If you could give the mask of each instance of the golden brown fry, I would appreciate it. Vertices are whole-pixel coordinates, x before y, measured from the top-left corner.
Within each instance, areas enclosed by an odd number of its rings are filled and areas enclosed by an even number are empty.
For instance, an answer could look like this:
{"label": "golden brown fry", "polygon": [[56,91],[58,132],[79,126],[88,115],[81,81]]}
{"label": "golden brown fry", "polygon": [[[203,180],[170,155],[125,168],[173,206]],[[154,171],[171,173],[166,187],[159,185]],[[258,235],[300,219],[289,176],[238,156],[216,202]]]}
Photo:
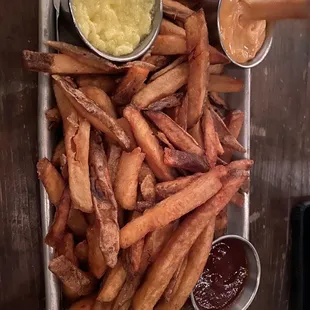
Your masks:
{"label": "golden brown fry", "polygon": [[146,108],[152,103],[173,94],[184,85],[187,83],[188,77],[188,66],[187,62],[185,62],[167,72],[159,77],[155,80],[148,84],[143,88],[134,96],[131,103],[140,109]]}
{"label": "golden brown fry", "polygon": [[80,237],[84,237],[86,236],[86,232],[88,225],[88,224],[83,213],[79,210],[71,207],[69,214],[68,220],[67,224],[68,226],[74,234],[75,235]]}
{"label": "golden brown fry", "polygon": [[88,261],[88,244],[86,240],[84,240],[80,242],[75,246],[74,253],[78,260],[82,263],[84,263]]}
{"label": "golden brown fry", "polygon": [[204,157],[195,154],[182,151],[174,150],[168,149],[170,148],[165,148],[164,153],[164,163],[168,165],[169,166],[174,167],[180,169],[184,169],[190,171],[194,173],[199,172],[205,172],[209,170],[209,167]]}
{"label": "golden brown fry", "polygon": [[91,86],[85,86],[80,88],[81,91],[90,99],[94,101],[97,105],[98,106],[110,116],[116,119],[117,115],[114,107],[108,95],[101,89],[97,87]]}
{"label": "golden brown fry", "polygon": [[157,197],[161,199],[161,200],[166,198],[182,190],[192,182],[202,176],[202,173],[196,173],[196,174],[184,177],[180,177],[172,181],[157,183],[155,187]]}
{"label": "golden brown fry", "polygon": [[222,93],[229,92],[240,92],[243,88],[245,83],[241,80],[233,78],[229,76],[223,75],[219,75],[211,74],[210,76],[209,83],[206,88],[210,91],[219,92],[224,92]]}
{"label": "golden brown fry", "polygon": [[56,209],[53,222],[49,229],[48,233],[45,238],[45,243],[54,248],[56,248],[61,241],[62,241],[64,237],[71,204],[70,193],[68,189],[69,188],[66,188],[63,193],[60,201],[59,204]]}
{"label": "golden brown fry", "polygon": [[186,44],[186,40],[185,37],[183,37],[176,35],[158,35],[154,42],[152,49],[152,54],[159,55],[180,55],[187,54]]}
{"label": "golden brown fry", "polygon": [[73,292],[80,296],[84,296],[89,294],[94,291],[96,283],[95,279],[90,275],[84,272],[77,267],[69,260],[63,255],[53,259],[49,264],[49,270],[55,274],[64,285],[68,286],[71,290]]}
{"label": "golden brown fry", "polygon": [[53,153],[52,159],[51,161],[54,166],[59,167],[61,164],[61,159],[62,155],[66,153],[65,150],[65,144],[63,139],[59,141],[59,142],[56,146]]}
{"label": "golden brown fry", "polygon": [[204,153],[202,149],[194,139],[192,136],[191,136],[182,128],[167,115],[161,112],[147,111],[145,113],[155,124],[167,137],[175,147],[181,150],[189,152],[200,156]]}
{"label": "golden brown fry", "polygon": [[126,248],[133,244],[142,238],[148,233],[162,227],[184,215],[202,204],[218,192],[222,185],[219,179],[227,173],[226,167],[219,166],[207,173],[202,175],[199,179],[195,180],[185,188],[179,192],[169,197],[157,204],[151,209],[140,217],[130,222],[121,229],[120,236],[120,243],[122,248]]}
{"label": "golden brown fry", "polygon": [[126,279],[127,275],[127,273],[123,266],[123,265],[120,259],[119,259],[116,266],[112,269],[111,269],[107,278],[97,297],[97,301],[104,302],[109,302],[115,299],[117,295],[121,289]]}
{"label": "golden brown fry", "polygon": [[[212,74],[222,74],[224,71],[224,65],[222,64],[212,64],[214,65],[210,65],[209,68],[209,73]],[[211,55],[210,56],[211,58]]]}
{"label": "golden brown fry", "polygon": [[97,226],[95,225],[96,226],[88,227],[86,237],[87,237],[88,251],[88,259],[89,271],[98,279],[100,279],[104,274],[107,268],[107,264],[106,263],[103,255],[100,249],[100,235],[99,237],[100,232]]}
{"label": "golden brown fry", "polygon": [[97,87],[101,89],[106,93],[109,95],[114,92],[117,86],[116,80],[115,77],[108,75],[82,75],[76,77],[76,81],[79,87],[86,87],[90,86]]}
{"label": "golden brown fry", "polygon": [[57,253],[60,257],[60,255],[64,255],[70,262],[76,266],[78,266],[78,260],[74,253],[74,238],[72,233],[66,233],[63,238],[61,243],[58,244],[57,249]]}
{"label": "golden brown fry", "polygon": [[226,64],[230,63],[230,61],[226,55],[225,55],[219,51],[214,47],[210,45],[209,44],[210,60],[210,64]]}
{"label": "golden brown fry", "polygon": [[154,175],[152,171],[148,166],[147,164],[143,163],[140,170],[139,175],[139,181],[141,194],[143,198],[146,202],[155,202],[155,188],[156,180]]}
{"label": "golden brown fry", "polygon": [[237,206],[241,208],[244,207],[244,202],[245,204],[244,198],[244,194],[242,194],[238,192],[232,197],[231,202],[232,203]]}
{"label": "golden brown fry", "polygon": [[48,159],[44,158],[40,160],[39,160],[37,164],[37,170],[38,176],[41,181],[43,184],[51,202],[53,204],[56,206],[59,204],[65,188],[65,183],[63,179],[55,167],[50,163]]}
{"label": "golden brown fry", "polygon": [[202,130],[201,127],[201,119],[195,126],[188,130],[188,132],[197,142],[200,146],[200,147],[204,147],[203,136]]}
{"label": "golden brown fry", "polygon": [[146,108],[146,110],[159,111],[160,111],[166,108],[170,108],[178,106],[181,104],[181,100],[183,97],[183,93],[176,93],[172,95],[170,95],[168,96],[152,103]]}
{"label": "golden brown fry", "polygon": [[130,68],[126,74],[117,88],[115,93],[112,98],[113,102],[118,105],[124,105],[129,104],[133,96],[143,87],[145,80],[146,80],[149,73],[149,69],[139,67],[135,66],[137,67]]}
{"label": "golden brown fry", "polygon": [[202,9],[194,13],[185,21],[185,25],[187,44],[187,50],[190,54],[189,59],[189,67],[188,90],[187,92],[188,96],[188,113],[187,124],[189,128],[192,128],[199,120],[202,114],[202,111],[204,100],[206,93],[206,87],[208,88],[209,73],[208,68],[210,63],[209,58],[209,54],[208,31],[203,10]]}
{"label": "golden brown fry", "polygon": [[93,310],[93,306],[95,302],[96,298],[96,296],[95,295],[91,295],[83,298],[74,303],[70,306],[69,310]]}
{"label": "golden brown fry", "polygon": [[119,146],[112,144],[109,145],[108,164],[108,168],[111,181],[112,185],[114,186],[116,175],[118,168],[120,158],[122,153],[122,149]]}
{"label": "golden brown fry", "polygon": [[114,186],[115,195],[116,199],[121,206],[125,209],[129,210],[133,210],[136,204],[137,199],[138,179],[140,169],[145,157],[145,154],[141,152],[141,148],[135,148],[131,153],[123,152],[120,160]]}
{"label": "golden brown fry", "polygon": [[133,150],[137,147],[137,143],[133,134],[133,132],[129,123],[126,118],[122,117],[123,118],[118,118],[117,121],[118,125],[123,128],[123,129],[127,135],[130,141],[130,149],[129,147],[128,151],[132,151]]}
{"label": "golden brown fry", "polygon": [[46,111],[45,114],[47,120],[56,124],[60,124],[62,120],[61,117],[59,110],[57,107],[53,107],[55,108],[52,108]]}
{"label": "golden brown fry", "polygon": [[154,65],[154,69],[149,71],[152,71],[150,72],[156,71],[168,65],[170,61],[170,56],[154,55],[147,55],[143,57],[143,59],[144,61],[153,65]]}
{"label": "golden brown fry", "polygon": [[214,232],[214,225],[215,221],[214,218],[209,221],[208,226],[204,230],[199,236],[192,247],[189,252],[186,268],[179,287],[178,289],[172,298],[168,303],[161,303],[157,308],[161,310],[168,309],[181,309],[185,303],[192,290],[197,282],[201,274],[208,259],[211,250]]}
{"label": "golden brown fry", "polygon": [[182,103],[183,104],[175,108],[175,117],[174,119],[177,124],[186,131],[187,130],[187,126],[188,108],[188,95],[186,94],[183,98]]}
{"label": "golden brown fry", "polygon": [[237,170],[248,170],[253,166],[254,162],[253,160],[247,159],[243,159],[241,160],[236,160],[231,162],[226,166],[230,171]]}
{"label": "golden brown fry", "polygon": [[182,22],[186,22],[185,21],[188,17],[194,13],[194,11],[193,11],[187,7],[176,1],[168,0],[163,0],[163,8],[164,14],[172,19],[174,19],[178,20]]}
{"label": "golden brown fry", "polygon": [[129,139],[123,129],[117,124],[115,119],[111,117],[94,103],[94,101],[86,97],[80,90],[73,88],[67,80],[57,75],[52,75],[57,84],[65,93],[70,102],[77,110],[82,116],[89,120],[92,125],[99,130],[103,131],[104,133],[109,134],[113,133],[119,143],[126,149],[130,147],[130,143]]}
{"label": "golden brown fry", "polygon": [[124,116],[130,124],[138,145],[140,146],[142,150],[146,155],[146,161],[153,172],[158,179],[164,181],[170,180],[174,179],[175,171],[171,168],[164,164],[163,159],[163,150],[159,144],[158,140],[154,135],[150,127],[139,111],[131,106],[127,106],[124,111]]}
{"label": "golden brown fry", "polygon": [[160,35],[176,35],[184,37],[186,36],[185,30],[181,27],[180,27],[168,20],[164,18],[162,21],[160,28]]}

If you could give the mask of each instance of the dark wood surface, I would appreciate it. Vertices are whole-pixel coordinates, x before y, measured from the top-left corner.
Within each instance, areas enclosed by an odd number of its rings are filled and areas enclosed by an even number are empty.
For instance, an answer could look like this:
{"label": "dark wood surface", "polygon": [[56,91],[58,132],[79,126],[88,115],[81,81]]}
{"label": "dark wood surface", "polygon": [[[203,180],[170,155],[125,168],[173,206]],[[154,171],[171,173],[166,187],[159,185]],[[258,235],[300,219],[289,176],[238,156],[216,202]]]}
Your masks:
{"label": "dark wood surface", "polygon": [[[267,309],[284,310],[288,308],[289,300],[289,217],[292,204],[302,196],[310,195],[310,142],[309,138],[310,124],[309,100],[310,96],[310,33],[308,25],[304,22],[286,22],[276,26],[274,45],[266,60],[257,68],[253,70],[252,90],[251,143],[252,156],[256,163],[252,173],[251,200],[251,239],[259,251],[262,264],[262,278],[259,293],[250,309],[255,310]],[[10,0],[2,3],[0,14],[0,169],[0,306],[1,310],[22,309],[44,309],[44,295],[43,272],[41,265],[41,249],[40,210],[35,165],[37,158],[37,126],[36,122],[37,100],[37,75],[23,71],[20,52],[24,49],[37,49],[37,30],[38,12],[37,1]]]}

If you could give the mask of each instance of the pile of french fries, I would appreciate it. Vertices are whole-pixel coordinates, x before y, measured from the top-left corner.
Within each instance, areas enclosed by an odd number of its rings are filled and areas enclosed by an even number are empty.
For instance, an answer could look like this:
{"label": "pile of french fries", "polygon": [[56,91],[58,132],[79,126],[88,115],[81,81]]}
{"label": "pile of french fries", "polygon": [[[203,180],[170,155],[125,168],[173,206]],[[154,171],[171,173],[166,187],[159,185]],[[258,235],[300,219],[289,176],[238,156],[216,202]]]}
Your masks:
{"label": "pile of french fries", "polygon": [[222,74],[228,60],[224,55],[209,44],[207,27],[203,10],[194,11],[176,1],[164,0],[165,18],[153,47],[141,60],[118,66],[95,55],[85,49],[62,42],[47,42],[48,45],[61,53],[43,53],[24,51],[23,58],[28,70],[51,73],[57,106],[45,113],[54,126],[62,126],[63,134],[50,161],[44,157],[37,164],[38,174],[56,211],[54,220],[45,239],[46,244],[54,248],[57,256],[50,262],[49,268],[61,281],[63,293],[72,310],[91,309],[181,309],[198,279],[208,258],[214,234],[225,230],[227,219],[226,206],[231,202],[243,206],[243,194],[253,161],[249,160],[232,161],[232,151],[246,152],[237,140],[245,115],[240,111],[231,111],[218,92],[236,92],[242,90],[243,82]]}

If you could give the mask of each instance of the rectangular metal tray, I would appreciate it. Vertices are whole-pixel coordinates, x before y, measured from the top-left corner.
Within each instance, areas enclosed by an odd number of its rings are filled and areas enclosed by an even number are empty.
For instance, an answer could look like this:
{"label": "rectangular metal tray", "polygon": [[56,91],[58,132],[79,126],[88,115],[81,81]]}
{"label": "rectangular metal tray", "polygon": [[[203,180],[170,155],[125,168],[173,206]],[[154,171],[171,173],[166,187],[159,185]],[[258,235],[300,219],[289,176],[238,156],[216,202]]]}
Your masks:
{"label": "rectangular metal tray", "polygon": [[[50,75],[40,72],[38,82],[38,138],[39,158],[46,157],[50,159],[54,145],[55,138],[49,128],[49,124],[45,117],[45,111],[54,106],[54,100],[52,92]],[[227,71],[228,74],[243,80],[245,85],[243,92],[236,94],[230,94],[225,97],[231,108],[242,110],[245,114],[245,122],[239,140],[248,151],[239,158],[250,158],[250,97],[251,75],[250,69],[245,70],[232,66]],[[40,0],[39,5],[39,52],[48,52],[49,50],[44,43],[46,40],[56,40],[56,17],[53,4],[53,0]],[[43,243],[43,260],[44,268],[45,290],[46,310],[58,310],[62,309],[59,283],[55,277],[48,269],[48,265],[54,254],[54,250]],[[232,206],[228,207],[228,225],[227,234],[236,234],[248,238],[249,234],[249,195],[245,193],[245,203],[243,208]],[[41,183],[40,191],[42,235],[43,240],[53,219],[53,209],[50,204],[46,193]],[[60,38],[66,37],[65,28],[60,28]]]}

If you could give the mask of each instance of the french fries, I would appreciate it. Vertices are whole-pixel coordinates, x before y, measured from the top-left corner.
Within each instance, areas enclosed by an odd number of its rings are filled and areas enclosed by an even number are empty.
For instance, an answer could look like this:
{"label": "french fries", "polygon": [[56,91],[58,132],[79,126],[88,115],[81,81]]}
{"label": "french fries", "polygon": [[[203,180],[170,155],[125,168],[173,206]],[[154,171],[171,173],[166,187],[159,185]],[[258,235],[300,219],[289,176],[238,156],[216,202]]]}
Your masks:
{"label": "french fries", "polygon": [[147,110],[156,111],[160,111],[167,108],[170,108],[178,106],[181,104],[181,100],[183,97],[183,93],[177,93],[163,98],[150,104],[146,109]]}
{"label": "french fries", "polygon": [[227,76],[223,75],[211,74],[210,76],[209,83],[207,87],[209,91],[218,92],[228,93],[233,92],[239,92],[243,89],[244,85],[243,81]]}
{"label": "french fries", "polygon": [[112,144],[111,144],[109,148],[108,163],[108,167],[111,183],[114,184],[119,163],[122,151],[120,147],[116,145]]}
{"label": "french fries", "polygon": [[86,235],[86,229],[87,231],[88,224],[85,218],[84,213],[77,209],[72,208],[72,205],[71,208],[69,212],[68,220],[67,224],[68,226],[74,234],[75,235],[79,237],[85,237]]}
{"label": "french fries", "polygon": [[107,75],[81,75],[76,77],[76,81],[79,87],[87,87],[91,86],[99,88],[109,95],[115,91],[117,84],[115,80],[115,77]]}
{"label": "french fries", "polygon": [[141,194],[145,202],[155,202],[155,188],[156,180],[154,175],[152,171],[147,164],[143,163],[140,170],[138,179],[140,187]]}
{"label": "french fries", "polygon": [[188,108],[188,97],[186,94],[183,98],[182,103],[180,106],[176,107],[175,112],[175,119],[174,119],[177,124],[186,131],[187,130],[187,126]]}
{"label": "french fries", "polygon": [[170,60],[170,56],[152,55],[146,54],[142,59],[146,62],[154,66],[155,67],[151,70],[150,70],[151,72],[156,71],[164,67],[169,64]]}
{"label": "french fries", "polygon": [[56,146],[54,150],[53,155],[51,161],[54,166],[58,167],[62,166],[61,165],[62,158],[61,160],[62,155],[65,155],[66,151],[65,150],[65,144],[63,139],[59,141],[59,142]]}
{"label": "french fries", "polygon": [[187,52],[186,45],[186,41],[185,37],[183,37],[176,35],[158,35],[154,42],[153,48],[152,49],[152,53],[156,55],[179,55],[186,54]]}
{"label": "french fries", "polygon": [[189,129],[188,128],[188,133],[194,138],[201,147],[204,147],[203,135],[201,126],[201,122],[199,120],[198,123],[193,127]]}
{"label": "french fries", "polygon": [[92,310],[93,308],[94,302],[95,304],[96,297],[95,295],[91,295],[86,297],[85,297],[76,302],[70,306],[69,310]]}
{"label": "french fries", "polygon": [[186,36],[185,30],[181,27],[178,26],[167,19],[164,18],[162,21],[160,28],[160,34],[163,35],[176,35],[184,37]]}
{"label": "french fries", "polygon": [[63,242],[58,243],[57,252],[58,255],[64,255],[70,262],[76,266],[78,266],[78,260],[74,252],[74,238],[72,233],[66,233],[63,238],[62,241]]}
{"label": "french fries", "polygon": [[75,246],[74,253],[75,255],[79,261],[79,262],[84,263],[88,261],[88,244],[86,240],[84,240],[80,242]]}
{"label": "french fries", "polygon": [[182,22],[186,22],[185,21],[188,17],[194,13],[192,10],[187,7],[176,1],[168,0],[163,0],[163,8],[164,14],[171,18],[172,19],[176,19]]}

